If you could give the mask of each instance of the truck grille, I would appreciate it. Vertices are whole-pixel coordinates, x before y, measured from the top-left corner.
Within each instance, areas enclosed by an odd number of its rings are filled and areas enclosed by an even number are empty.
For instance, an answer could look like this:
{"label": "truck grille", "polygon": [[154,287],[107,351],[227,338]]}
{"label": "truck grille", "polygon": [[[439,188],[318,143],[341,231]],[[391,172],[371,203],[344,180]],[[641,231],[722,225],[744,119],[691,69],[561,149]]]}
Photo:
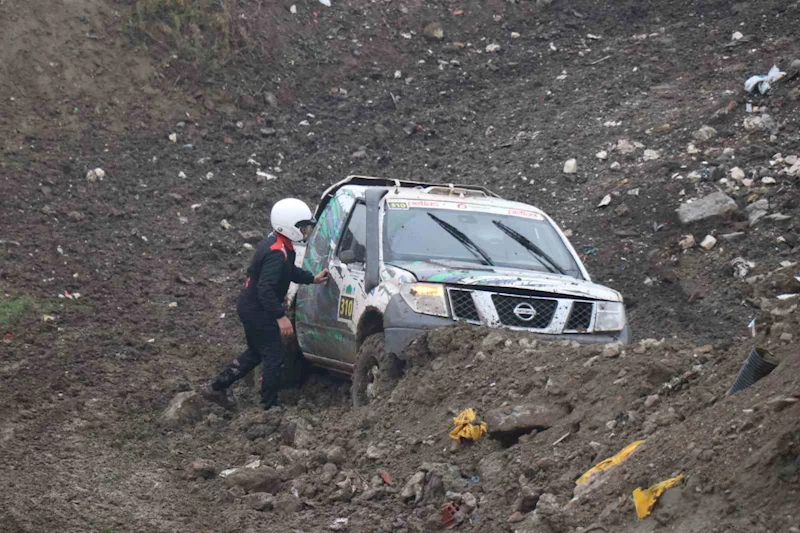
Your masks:
{"label": "truck grille", "polygon": [[453,286],[446,288],[453,319],[494,327],[503,326],[545,334],[580,333],[591,333],[593,328],[594,309],[595,303],[591,301],[577,300],[571,297],[536,293],[527,294],[520,291],[497,292],[488,287],[484,288],[469,288],[462,286]]}
{"label": "truck grille", "polygon": [[557,300],[518,297],[509,295],[493,294],[492,299],[500,321],[503,325],[536,329],[543,329],[549,326],[558,305]]}
{"label": "truck grille", "polygon": [[453,289],[449,291],[452,309],[454,317],[458,320],[464,320],[474,322],[479,322],[480,320],[475,304],[473,300],[471,291]]}
{"label": "truck grille", "polygon": [[572,304],[571,311],[564,330],[571,331],[576,331],[580,332],[588,330],[591,324],[594,303],[588,302],[583,302],[577,301]]}

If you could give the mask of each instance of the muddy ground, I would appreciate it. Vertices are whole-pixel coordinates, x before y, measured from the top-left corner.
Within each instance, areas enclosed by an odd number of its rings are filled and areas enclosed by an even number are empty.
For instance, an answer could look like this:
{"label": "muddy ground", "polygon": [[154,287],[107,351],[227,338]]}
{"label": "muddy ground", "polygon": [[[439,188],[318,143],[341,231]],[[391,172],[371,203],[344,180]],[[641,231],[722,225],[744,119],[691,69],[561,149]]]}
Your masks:
{"label": "muddy ground", "polygon": [[[415,2],[295,2],[218,2],[77,0],[66,3],[8,0],[0,3],[0,343],[0,529],[11,531],[322,531],[343,517],[352,531],[417,531],[438,527],[439,507],[460,493],[466,519],[459,528],[477,531],[626,531],[792,531],[800,526],[797,512],[799,407],[788,400],[798,393],[796,306],[777,297],[798,292],[798,183],[800,71],[796,27],[800,5],[788,2]],[[665,344],[612,357],[573,347],[530,349],[515,335],[486,347],[478,337],[456,347],[447,331],[433,335],[390,399],[369,412],[347,409],[347,382],[318,374],[300,391],[287,391],[284,410],[266,416],[256,411],[250,390],[236,390],[242,410],[234,415],[200,406],[193,423],[166,425],[160,417],[174,395],[194,389],[242,347],[233,305],[249,256],[238,231],[264,230],[271,201],[289,194],[314,201],[325,186],[349,173],[485,184],[502,195],[541,206],[569,231],[595,280],[623,291],[636,341],[665,338]],[[470,406],[482,416],[505,403],[568,410],[550,429],[527,433],[514,444],[486,436],[473,446],[450,449],[450,418]],[[767,345],[783,361],[774,374],[745,393],[724,396],[740,365],[755,342]],[[649,441],[604,484],[571,504],[575,478],[639,437]],[[684,202],[719,190],[736,200],[737,211],[684,226],[674,211]],[[667,491],[653,518],[637,521],[629,493],[682,472],[683,487]],[[259,459],[271,496],[245,497],[217,473]],[[744,93],[744,80],[775,65],[788,73],[763,96]],[[403,487],[418,472],[425,471],[421,501],[403,500]],[[698,244],[711,234],[719,241],[710,249],[680,244],[690,233]],[[675,392],[662,386],[692,370],[696,374]],[[392,485],[372,479],[378,470],[390,472]],[[577,173],[562,172],[570,158],[577,158]],[[257,168],[277,179],[258,178]]]}

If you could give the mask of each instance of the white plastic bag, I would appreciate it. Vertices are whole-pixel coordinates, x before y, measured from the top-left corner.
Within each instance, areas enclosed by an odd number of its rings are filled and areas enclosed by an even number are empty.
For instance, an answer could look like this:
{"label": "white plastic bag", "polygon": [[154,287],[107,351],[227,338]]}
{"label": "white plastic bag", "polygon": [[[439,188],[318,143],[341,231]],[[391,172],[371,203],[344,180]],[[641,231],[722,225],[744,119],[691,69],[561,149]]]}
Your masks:
{"label": "white plastic bag", "polygon": [[758,86],[759,92],[764,95],[770,88],[772,83],[778,81],[784,77],[786,73],[781,71],[776,65],[774,65],[766,76],[758,75],[750,77],[745,83],[744,87],[746,92],[752,93],[755,87]]}

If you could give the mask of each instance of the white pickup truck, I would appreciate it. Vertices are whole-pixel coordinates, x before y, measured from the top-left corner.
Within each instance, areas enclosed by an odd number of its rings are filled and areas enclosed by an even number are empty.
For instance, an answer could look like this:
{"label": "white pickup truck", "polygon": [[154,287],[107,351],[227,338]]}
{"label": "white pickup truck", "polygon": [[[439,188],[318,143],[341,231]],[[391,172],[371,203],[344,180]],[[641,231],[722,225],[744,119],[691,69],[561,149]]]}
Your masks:
{"label": "white pickup truck", "polygon": [[292,286],[287,298],[289,314],[293,317],[297,338],[296,363],[308,363],[353,376],[352,398],[356,406],[368,403],[372,394],[380,394],[380,384],[398,375],[406,347],[427,330],[460,322],[526,331],[551,339],[572,340],[582,343],[628,343],[631,337],[621,294],[593,282],[572,245],[551,218],[535,207],[503,199],[481,187],[430,184],[352,175],[326,190],[316,210],[317,224],[306,246],[298,249],[297,264],[314,273],[328,267],[331,279],[324,285]]}

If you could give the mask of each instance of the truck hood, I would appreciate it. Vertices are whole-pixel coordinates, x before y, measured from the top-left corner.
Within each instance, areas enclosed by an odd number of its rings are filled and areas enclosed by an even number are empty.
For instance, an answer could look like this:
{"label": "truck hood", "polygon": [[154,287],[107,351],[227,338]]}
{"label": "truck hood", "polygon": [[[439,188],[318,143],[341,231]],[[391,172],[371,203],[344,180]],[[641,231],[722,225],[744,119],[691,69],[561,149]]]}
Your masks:
{"label": "truck hood", "polygon": [[607,301],[622,302],[622,297],[620,293],[607,287],[589,281],[577,279],[569,276],[526,270],[519,270],[495,267],[461,268],[433,262],[393,262],[392,265],[412,273],[420,281],[434,282],[450,284],[499,287],[510,287],[527,290]]}

